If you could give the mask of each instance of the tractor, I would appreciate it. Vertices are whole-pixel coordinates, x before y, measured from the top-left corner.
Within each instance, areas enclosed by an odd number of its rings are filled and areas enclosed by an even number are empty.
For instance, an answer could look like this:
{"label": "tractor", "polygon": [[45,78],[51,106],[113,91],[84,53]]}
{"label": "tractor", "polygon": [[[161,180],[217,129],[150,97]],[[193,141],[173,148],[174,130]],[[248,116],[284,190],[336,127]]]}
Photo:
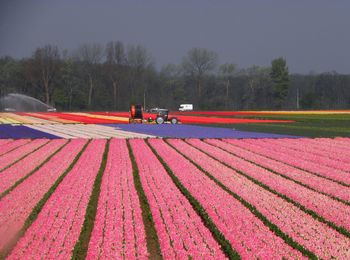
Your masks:
{"label": "tractor", "polygon": [[158,108],[154,109],[150,109],[150,113],[151,115],[146,119],[144,119],[143,113],[144,113],[142,105],[131,105],[130,108],[130,112],[129,123],[148,123],[153,124],[151,123],[161,124],[165,123],[178,124],[179,122],[177,118],[175,117],[169,117],[169,110],[167,109],[162,109]]}
{"label": "tractor", "polygon": [[178,119],[175,117],[169,117],[169,110],[167,109],[158,109],[158,111],[155,120],[156,123],[159,124],[167,123],[176,124],[178,123]]}

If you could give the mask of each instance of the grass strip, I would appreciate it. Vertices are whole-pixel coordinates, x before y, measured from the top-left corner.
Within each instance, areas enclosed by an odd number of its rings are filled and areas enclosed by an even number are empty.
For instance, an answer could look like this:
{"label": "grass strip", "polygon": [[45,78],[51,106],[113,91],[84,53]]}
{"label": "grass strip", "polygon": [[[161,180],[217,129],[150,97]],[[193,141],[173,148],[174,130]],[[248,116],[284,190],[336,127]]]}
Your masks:
{"label": "grass strip", "polygon": [[48,157],[45,160],[29,173],[14,183],[11,187],[6,190],[1,194],[0,195],[0,199],[1,199],[13,190],[26,179],[37,171],[53,157],[59,152],[70,142],[71,142],[71,139],[69,139],[68,142],[67,142],[61,146],[61,147]]}
{"label": "grass strip", "polygon": [[[184,155],[169,143],[167,142],[170,146],[180,154],[186,159],[191,162],[194,166],[205,174],[209,178],[213,181],[220,187],[229,194],[236,199],[252,212],[252,214],[258,218],[275,234],[280,237],[289,245],[311,259],[317,259],[317,256],[310,251],[306,249],[286,234],[281,231],[276,225],[271,222],[261,213],[252,205],[243,199],[238,195],[230,190],[223,184],[214,177],[209,173],[202,168],[202,167],[186,156]],[[217,161],[219,161],[209,155],[207,155]],[[199,150],[198,148],[194,147],[195,149]],[[206,152],[201,151],[204,153]]]}
{"label": "grass strip", "polygon": [[[288,202],[292,204],[304,212],[310,215],[316,220],[325,224],[330,227],[334,229],[343,235],[350,238],[350,232],[344,228],[336,225],[334,223],[324,219],[322,216],[320,216],[315,212],[296,202],[285,195],[279,193],[268,186],[255,179],[241,171],[238,170],[225,163],[220,161],[214,157],[208,154],[204,151],[197,148],[188,143],[190,145],[196,149],[199,150],[204,153],[211,158],[215,160],[229,168],[235,171],[246,178],[251,181],[255,184],[274,194]],[[227,152],[226,151],[220,148],[218,149],[220,149],[225,152]]]}
{"label": "grass strip", "polygon": [[221,247],[226,256],[230,259],[240,259],[240,255],[233,249],[230,243],[219,230],[208,215],[204,208],[201,205],[190,193],[182,184],[169,167],[156,151],[149,143],[146,138],[146,143],[150,148],[160,162],[163,166],[173,181],[176,186],[180,191],[187,199],[190,203],[195,211],[201,218],[204,224],[209,230],[212,234],[214,238],[218,243]]}
{"label": "grass strip", "polygon": [[15,246],[19,239],[23,236],[26,231],[35,220],[46,202],[52,194],[56,189],[59,184],[61,183],[65,176],[69,173],[76,163],[85,150],[90,141],[86,143],[82,149],[77,155],[69,166],[51,187],[48,191],[36,205],[33,209],[31,213],[26,220],[23,226],[19,232],[16,238],[4,251],[0,253],[0,259],[4,259],[12,250]]}
{"label": "grass strip", "polygon": [[132,170],[134,183],[138,196],[142,212],[142,217],[145,229],[146,239],[147,243],[147,247],[149,254],[149,259],[163,259],[161,252],[159,243],[159,239],[155,227],[154,222],[148,201],[143,189],[140,178],[136,161],[134,155],[133,156],[131,145],[127,139],[127,145],[132,165]]}
{"label": "grass strip", "polygon": [[101,164],[94,182],[92,192],[87,206],[84,220],[79,237],[75,245],[73,250],[71,259],[85,259],[91,235],[93,228],[96,215],[98,202],[102,180],[102,178],[106,165],[108,154],[109,149],[110,139],[108,139],[106,144],[102,158]]}

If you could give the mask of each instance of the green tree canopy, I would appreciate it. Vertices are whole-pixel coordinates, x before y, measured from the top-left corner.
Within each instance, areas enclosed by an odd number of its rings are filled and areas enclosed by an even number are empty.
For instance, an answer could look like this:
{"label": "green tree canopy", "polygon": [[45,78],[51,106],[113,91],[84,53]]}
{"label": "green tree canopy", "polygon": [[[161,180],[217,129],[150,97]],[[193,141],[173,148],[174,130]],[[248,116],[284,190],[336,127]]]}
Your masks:
{"label": "green tree canopy", "polygon": [[286,60],[281,57],[276,59],[272,60],[271,65],[272,65],[270,74],[273,84],[273,93],[275,100],[275,107],[280,109],[283,105],[288,94],[288,89],[290,81],[288,68],[286,64]]}

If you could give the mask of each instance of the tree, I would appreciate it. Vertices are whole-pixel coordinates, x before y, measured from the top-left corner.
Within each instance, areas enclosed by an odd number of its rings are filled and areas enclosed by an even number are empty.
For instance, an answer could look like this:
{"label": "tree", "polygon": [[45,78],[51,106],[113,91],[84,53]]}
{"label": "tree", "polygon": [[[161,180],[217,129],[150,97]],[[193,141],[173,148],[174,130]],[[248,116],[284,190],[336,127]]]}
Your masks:
{"label": "tree", "polygon": [[146,103],[146,98],[147,86],[143,80],[146,69],[153,69],[153,62],[151,56],[145,48],[140,45],[136,46],[129,46],[127,52],[127,63],[130,69],[131,91],[131,95],[133,100],[135,98],[136,86],[135,87],[137,80],[140,85],[140,91],[142,88],[143,104],[145,109]]}
{"label": "tree", "polygon": [[125,68],[127,60],[125,51],[123,43],[119,41],[115,42],[112,41],[107,44],[106,49],[106,58],[105,67],[110,80],[111,80],[113,89],[113,107],[116,111],[118,107],[119,85],[121,84],[121,80],[122,76],[126,73],[126,68]]}
{"label": "tree", "polygon": [[231,84],[231,79],[233,76],[236,70],[236,65],[231,63],[225,63],[220,66],[220,72],[225,82],[226,93],[225,100],[225,109],[228,109],[229,105],[229,88]]}
{"label": "tree", "polygon": [[[23,84],[24,78],[23,67],[21,63],[10,57],[2,57],[4,58],[0,58],[0,97],[11,92],[22,92],[23,88],[24,88]],[[20,89],[15,88],[18,86],[22,86],[21,87]]]}
{"label": "tree", "polygon": [[201,99],[202,89],[202,84],[203,78],[207,72],[211,71],[215,68],[218,59],[218,55],[214,52],[206,49],[198,48],[193,48],[188,51],[187,55],[183,59],[182,66],[185,72],[189,74],[196,82],[197,92],[198,104]]}
{"label": "tree", "polygon": [[30,70],[32,82],[44,88],[45,100],[46,104],[50,105],[51,99],[54,89],[53,84],[52,84],[55,77],[59,70],[60,66],[60,58],[58,46],[47,45],[43,47],[36,49],[32,57],[29,61]]}
{"label": "tree", "polygon": [[187,103],[188,101],[186,98],[184,87],[183,78],[181,75],[182,74],[181,67],[175,64],[167,64],[162,67],[159,75],[161,82],[161,87],[160,91],[162,104],[170,109],[177,109],[180,103]]}
{"label": "tree", "polygon": [[288,89],[290,81],[289,76],[288,68],[286,64],[286,60],[281,57],[276,59],[272,60],[271,65],[272,63],[271,71],[270,75],[273,82],[273,93],[275,101],[275,107],[277,108],[281,108],[285,100],[288,93]]}
{"label": "tree", "polygon": [[67,97],[68,109],[70,111],[72,110],[73,98],[74,95],[77,91],[80,86],[79,84],[80,82],[81,81],[76,69],[76,64],[73,59],[67,56],[63,59],[62,63],[62,67],[60,73],[61,80],[64,86],[63,86],[62,90],[65,90],[65,93],[67,93]]}
{"label": "tree", "polygon": [[103,50],[100,44],[83,44],[78,50],[78,61],[79,59],[84,67],[84,69],[85,73],[88,80],[89,89],[88,94],[88,108],[91,109],[93,92],[96,78],[96,68],[97,66],[101,61],[103,57]]}

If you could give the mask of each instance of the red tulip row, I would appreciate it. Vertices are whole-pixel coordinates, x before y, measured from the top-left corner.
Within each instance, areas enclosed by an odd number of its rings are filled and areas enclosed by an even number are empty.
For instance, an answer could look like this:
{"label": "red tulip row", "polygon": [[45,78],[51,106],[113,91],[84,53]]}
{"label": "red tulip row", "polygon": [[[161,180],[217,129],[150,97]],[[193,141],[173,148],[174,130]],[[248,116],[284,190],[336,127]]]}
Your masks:
{"label": "red tulip row", "polygon": [[[233,192],[238,195],[252,205],[266,217],[269,221],[277,226],[282,231],[305,248],[322,258],[343,258],[350,256],[350,239],[339,233],[325,224],[316,220],[311,216],[307,214],[294,205],[261,187],[250,180],[234,171],[224,167],[222,164],[199,152],[187,145],[182,140],[171,140],[169,142],[180,149],[193,160],[197,160],[198,164],[211,174]],[[317,193],[313,193],[302,187],[299,190],[296,184],[292,188],[297,189],[294,194],[289,188],[294,182],[283,182],[279,180],[266,170],[232,155],[222,150],[197,139],[187,140],[190,144],[230,166],[261,182],[265,185],[279,192],[283,192],[296,198],[297,202],[308,207],[313,204],[313,200],[318,201],[319,210],[316,212],[331,216],[325,212],[333,213],[339,220],[333,222],[348,228],[349,225],[346,221],[349,215],[349,211],[348,207],[335,201],[332,202],[338,205],[330,209],[331,203],[324,205],[321,198],[317,198]],[[322,196],[325,202],[327,202],[327,196]],[[298,193],[302,193],[300,197],[297,197]]]}
{"label": "red tulip row", "polygon": [[34,170],[41,164],[50,156],[55,152],[68,141],[64,139],[57,139],[49,142],[34,152],[30,154],[19,162],[13,165],[0,173],[0,180],[1,178],[0,187],[0,194],[1,194],[8,189],[18,181]]}
{"label": "red tulip row", "polygon": [[86,142],[86,140],[80,139],[73,140],[64,147],[36,172],[19,185],[12,191],[0,200],[0,252],[7,246],[20,230],[36,205],[55,182],[64,172],[68,167]]}
{"label": "red tulip row", "polygon": [[185,259],[192,258],[197,259],[202,258],[223,259],[225,257],[218,244],[214,239],[210,232],[204,225],[190,204],[177,188],[161,164],[144,141],[140,140],[130,140],[130,144],[136,161],[142,187],[147,198],[157,234],[159,238],[159,242],[162,256],[166,259]]}
{"label": "red tulip row", "polygon": [[101,139],[97,139],[91,141],[82,155],[72,169],[58,186],[54,193],[50,197],[41,210],[36,219],[27,230],[24,235],[19,241],[8,258],[13,259],[67,259],[71,257],[73,248],[76,243],[80,233],[83,223],[88,202],[91,194],[94,181],[100,167],[102,159],[102,155],[105,149],[106,141]]}
{"label": "red tulip row", "polygon": [[[213,181],[206,176],[192,164],[162,140],[150,140],[151,145],[163,159],[168,166],[181,183],[202,206],[219,230],[226,238],[243,259],[262,258],[302,258],[301,254],[283,241],[281,238],[276,235],[259,219],[238,200],[226,192]],[[169,141],[173,144],[182,142],[183,141]],[[221,172],[223,168],[217,168],[217,172]],[[206,159],[201,163],[207,164]]]}
{"label": "red tulip row", "polygon": [[143,225],[141,208],[136,190],[134,185],[131,162],[128,153],[128,149],[125,140],[117,139],[112,139],[110,142],[107,163],[103,174],[99,199],[97,207],[97,211],[87,253],[87,259],[122,259],[132,259],[136,258],[143,259],[147,259],[148,255],[145,232]]}

